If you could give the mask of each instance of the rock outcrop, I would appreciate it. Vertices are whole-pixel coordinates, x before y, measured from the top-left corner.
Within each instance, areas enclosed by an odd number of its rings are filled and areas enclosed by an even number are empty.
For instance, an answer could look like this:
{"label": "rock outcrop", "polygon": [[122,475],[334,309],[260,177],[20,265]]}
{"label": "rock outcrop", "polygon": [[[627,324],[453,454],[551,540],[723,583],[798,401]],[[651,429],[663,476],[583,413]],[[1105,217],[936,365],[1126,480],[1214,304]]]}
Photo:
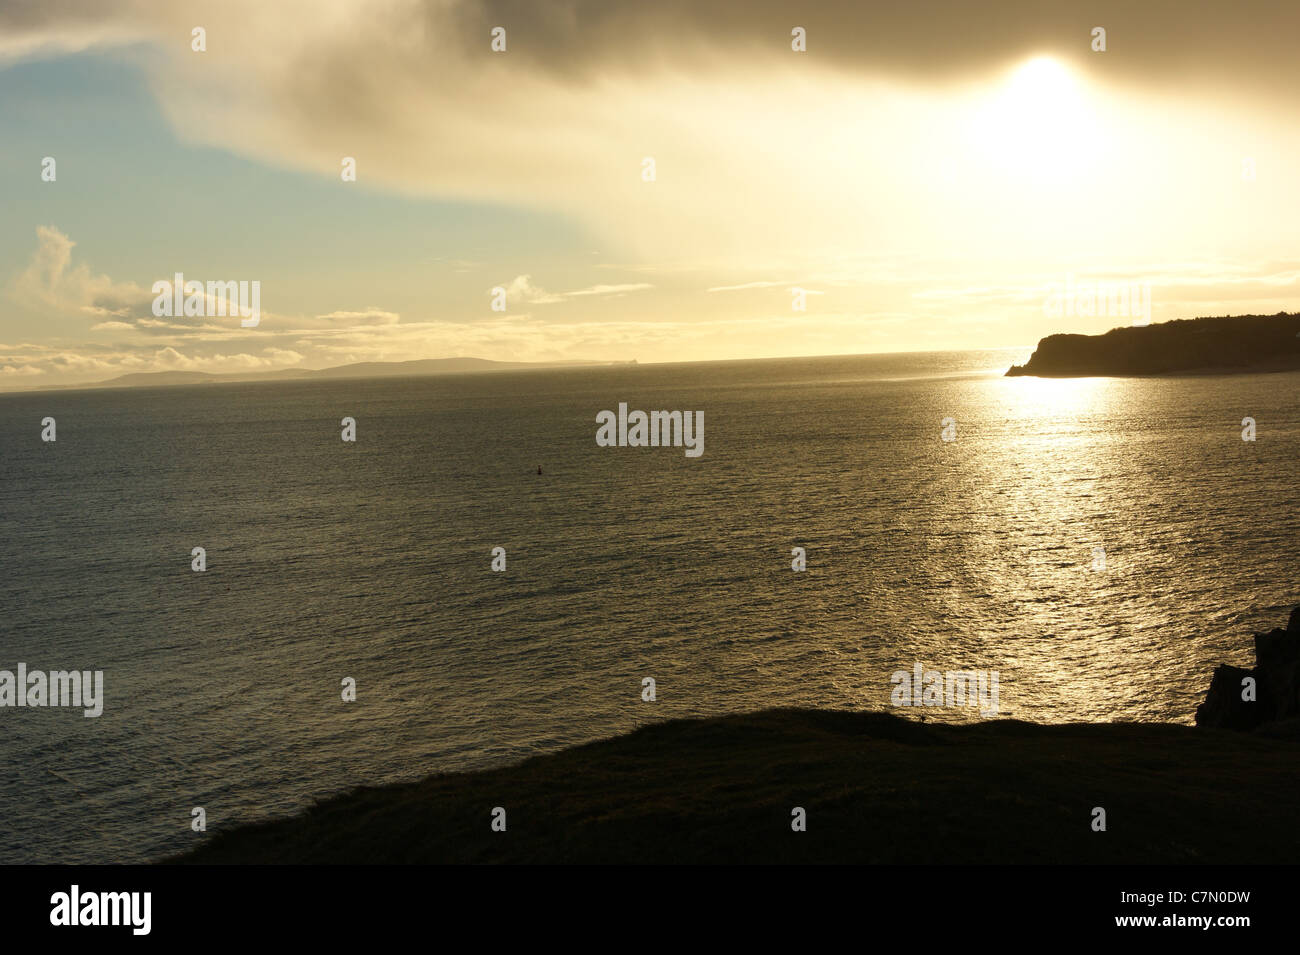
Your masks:
{"label": "rock outcrop", "polygon": [[[1250,670],[1226,665],[1216,668],[1204,703],[1196,711],[1197,726],[1249,731],[1254,730],[1268,732],[1289,721],[1300,723],[1300,605],[1292,611],[1286,630],[1279,628],[1255,635],[1256,667]],[[1247,680],[1253,680],[1253,691],[1249,684]]]}
{"label": "rock outcrop", "polygon": [[1079,376],[1128,376],[1281,371],[1300,369],[1300,314],[1279,313],[1271,316],[1240,316],[1178,320],[1148,325],[1118,327],[1101,335],[1055,334],[1042,339],[1026,365],[1010,367],[1006,376],[1072,377]]}

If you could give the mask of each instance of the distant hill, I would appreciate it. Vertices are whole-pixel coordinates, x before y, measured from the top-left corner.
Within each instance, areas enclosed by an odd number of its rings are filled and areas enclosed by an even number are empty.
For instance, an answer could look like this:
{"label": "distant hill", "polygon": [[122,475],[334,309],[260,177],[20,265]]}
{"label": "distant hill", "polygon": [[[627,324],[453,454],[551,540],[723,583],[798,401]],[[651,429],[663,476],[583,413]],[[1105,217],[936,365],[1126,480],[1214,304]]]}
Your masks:
{"label": "distant hill", "polygon": [[515,370],[636,364],[636,362],[563,361],[555,362],[504,362],[468,357],[392,362],[361,362],[319,369],[286,369],[262,372],[227,374],[178,371],[127,374],[96,383],[61,386],[69,390],[107,388],[156,387],[262,381],[319,379],[323,380],[395,377],[411,377]]}
{"label": "distant hill", "polygon": [[542,363],[530,362],[503,362],[470,357],[415,360],[396,362],[363,362],[333,367],[307,373],[310,378],[359,378],[415,376],[559,367],[601,365],[609,363],[582,361],[569,361]]}
{"label": "distant hill", "polygon": [[1101,335],[1057,334],[1042,339],[1026,365],[1010,367],[1006,375],[1050,377],[1119,376],[1286,371],[1300,369],[1300,314],[1279,313],[1269,316],[1208,317],[1146,325],[1115,328]]}

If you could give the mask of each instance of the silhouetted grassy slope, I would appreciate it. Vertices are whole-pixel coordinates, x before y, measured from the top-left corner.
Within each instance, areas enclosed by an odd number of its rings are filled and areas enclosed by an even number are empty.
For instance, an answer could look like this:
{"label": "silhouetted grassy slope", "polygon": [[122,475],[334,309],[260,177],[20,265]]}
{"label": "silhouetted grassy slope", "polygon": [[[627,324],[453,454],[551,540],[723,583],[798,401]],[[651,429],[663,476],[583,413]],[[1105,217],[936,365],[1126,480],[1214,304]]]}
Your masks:
{"label": "silhouetted grassy slope", "polygon": [[[834,862],[905,863],[961,862],[1217,863],[1294,862],[1300,858],[1300,829],[1295,818],[1300,779],[1300,741],[1164,724],[1080,724],[1048,726],[1005,720],[959,727],[923,724],[885,714],[808,710],[773,710],[713,719],[673,721],[492,771],[434,776],[417,783],[363,789],[319,804],[299,817],[227,831],[175,861],[190,863],[357,863]],[[798,834],[789,827],[793,806],[807,809],[808,831]],[[493,806],[507,808],[508,832],[490,831]],[[1090,829],[1093,806],[1107,809],[1108,832]]]}
{"label": "silhouetted grassy slope", "polygon": [[1115,328],[1099,336],[1057,334],[1043,338],[1025,366],[1013,366],[1006,374],[1010,376],[1024,375],[1049,377],[1154,375],[1158,374],[1290,370],[1300,368],[1300,314],[1281,314],[1269,316],[1245,316],[1180,320],[1150,325]]}

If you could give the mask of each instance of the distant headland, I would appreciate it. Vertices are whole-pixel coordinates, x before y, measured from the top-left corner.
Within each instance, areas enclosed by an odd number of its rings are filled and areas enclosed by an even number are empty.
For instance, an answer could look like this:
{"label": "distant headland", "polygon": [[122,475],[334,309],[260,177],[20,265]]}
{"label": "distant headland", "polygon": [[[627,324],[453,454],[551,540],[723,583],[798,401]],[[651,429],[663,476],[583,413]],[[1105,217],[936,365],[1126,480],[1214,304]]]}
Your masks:
{"label": "distant headland", "polygon": [[1245,372],[1274,372],[1300,369],[1300,314],[1280,313],[1268,316],[1256,315],[1200,318],[1112,329],[1102,335],[1056,334],[1042,339],[1027,364],[1010,367],[1006,376],[1071,377],[1107,376],[1112,377],[1185,374],[1227,374]]}
{"label": "distant headland", "polygon": [[538,362],[499,361],[470,357],[381,362],[361,362],[319,369],[289,368],[258,372],[220,374],[192,371],[173,371],[129,373],[105,381],[68,385],[46,386],[52,390],[85,390],[111,388],[159,387],[275,381],[333,380],[412,377],[567,368],[625,367],[637,365],[636,360],[620,361],[596,361],[578,360]]}

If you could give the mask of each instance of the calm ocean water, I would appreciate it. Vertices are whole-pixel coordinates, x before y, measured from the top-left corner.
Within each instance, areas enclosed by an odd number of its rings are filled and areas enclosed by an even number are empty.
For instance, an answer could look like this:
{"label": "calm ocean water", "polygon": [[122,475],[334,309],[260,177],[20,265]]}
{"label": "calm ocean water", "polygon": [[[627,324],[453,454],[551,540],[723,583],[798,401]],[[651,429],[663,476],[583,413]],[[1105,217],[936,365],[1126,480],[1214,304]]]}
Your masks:
{"label": "calm ocean water", "polygon": [[[192,846],[191,807],[205,807],[211,831],[296,809],[350,787],[501,764],[656,721],[785,705],[886,709],[895,669],[997,669],[1002,714],[1035,721],[1190,720],[1217,663],[1253,664],[1250,632],[1278,625],[1300,596],[1297,462],[1300,458],[1300,374],[1062,382],[999,377],[1021,351],[578,369],[439,378],[0,395],[0,669],[104,669],[106,706],[97,720],[70,709],[0,709],[0,862],[141,861]],[[703,410],[706,451],[597,447],[595,415],[624,401],[633,409]],[[927,719],[977,719],[975,710],[924,709]],[[40,420],[57,418],[57,443],[40,442]],[[357,419],[356,445],[339,440],[344,415]],[[808,571],[791,571],[791,547],[807,547]],[[342,678],[356,678],[358,703],[340,702]],[[507,572],[490,572],[490,550],[507,548]],[[190,571],[192,547],[207,548],[207,572]],[[640,701],[644,676],[657,680],[657,702]],[[1245,415],[1257,419],[1258,441],[1240,439]],[[956,441],[940,440],[945,417],[956,419]],[[1093,569],[1094,547],[1105,547],[1106,570]]]}

